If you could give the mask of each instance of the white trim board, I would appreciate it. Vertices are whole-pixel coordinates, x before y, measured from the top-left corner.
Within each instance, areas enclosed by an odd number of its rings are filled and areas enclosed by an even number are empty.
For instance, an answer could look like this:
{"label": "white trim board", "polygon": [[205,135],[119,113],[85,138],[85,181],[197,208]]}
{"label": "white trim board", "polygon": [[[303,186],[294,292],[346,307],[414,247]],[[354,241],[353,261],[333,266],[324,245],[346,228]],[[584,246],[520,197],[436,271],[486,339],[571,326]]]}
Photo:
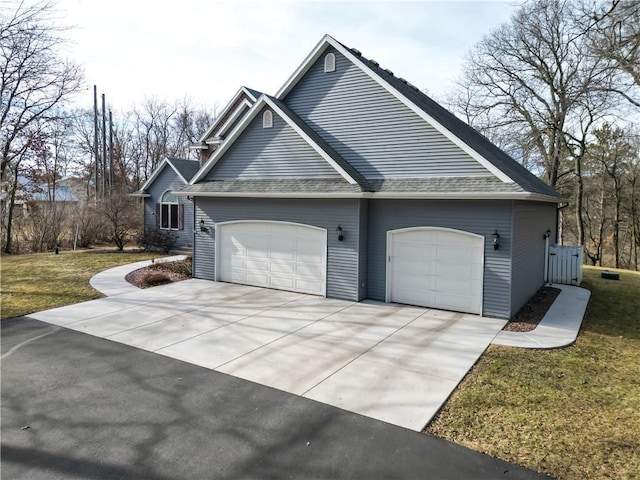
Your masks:
{"label": "white trim board", "polygon": [[242,86],[234,95],[214,121],[213,123],[200,138],[198,142],[205,142],[206,140],[212,133],[224,117],[228,111],[239,98],[243,94],[247,96],[247,97],[254,102],[258,100],[246,87]]}
{"label": "white trim board", "polygon": [[[168,164],[174,171],[180,180],[186,185],[189,183],[172,163],[169,158],[165,157],[156,168],[152,173],[152,174],[145,182],[139,190],[146,190],[155,180],[164,168]],[[196,159],[192,161],[197,162]]]}

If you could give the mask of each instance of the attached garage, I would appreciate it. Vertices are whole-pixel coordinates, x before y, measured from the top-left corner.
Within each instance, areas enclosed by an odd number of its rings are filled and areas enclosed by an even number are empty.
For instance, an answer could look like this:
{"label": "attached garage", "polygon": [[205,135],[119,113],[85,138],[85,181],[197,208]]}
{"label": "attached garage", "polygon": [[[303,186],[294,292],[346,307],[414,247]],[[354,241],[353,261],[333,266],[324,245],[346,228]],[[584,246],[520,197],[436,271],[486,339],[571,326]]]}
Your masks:
{"label": "attached garage", "polygon": [[215,224],[216,244],[216,280],[325,296],[326,292],[327,252],[327,233],[325,229],[301,224],[271,221],[235,221]]}
{"label": "attached garage", "polygon": [[484,236],[453,229],[433,227],[417,227],[388,231],[387,236],[387,301],[478,314],[482,314],[484,250]]}

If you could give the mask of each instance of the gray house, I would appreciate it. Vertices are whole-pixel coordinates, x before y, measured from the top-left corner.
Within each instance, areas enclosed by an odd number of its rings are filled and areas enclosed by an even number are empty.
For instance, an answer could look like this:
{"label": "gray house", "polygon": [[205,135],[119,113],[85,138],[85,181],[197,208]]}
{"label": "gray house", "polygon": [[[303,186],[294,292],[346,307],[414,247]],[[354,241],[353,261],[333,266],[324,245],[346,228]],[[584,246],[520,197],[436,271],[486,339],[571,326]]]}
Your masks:
{"label": "gray house", "polygon": [[192,202],[189,198],[175,196],[172,192],[184,187],[200,168],[199,161],[171,158],[165,158],[158,166],[139,190],[131,195],[144,198],[144,230],[157,228],[163,231],[170,231],[175,233],[177,237],[174,248],[191,246],[193,242],[193,221],[194,211]]}
{"label": "gray house", "polygon": [[545,232],[556,233],[557,204],[565,199],[489,141],[403,79],[326,35],[274,96],[260,95],[185,187],[174,192],[178,198],[191,197],[195,208],[194,277],[281,289],[357,301],[366,298],[506,318],[513,316],[544,282]]}

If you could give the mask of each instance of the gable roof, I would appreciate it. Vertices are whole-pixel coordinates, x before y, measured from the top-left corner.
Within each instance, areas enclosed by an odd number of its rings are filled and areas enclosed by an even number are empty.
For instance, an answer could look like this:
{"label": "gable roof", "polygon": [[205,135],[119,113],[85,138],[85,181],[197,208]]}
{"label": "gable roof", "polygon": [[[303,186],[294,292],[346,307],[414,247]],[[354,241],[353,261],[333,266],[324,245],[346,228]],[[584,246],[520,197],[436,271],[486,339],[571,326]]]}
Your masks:
{"label": "gable roof", "polygon": [[[242,110],[240,107],[245,105],[250,107],[262,94],[261,92],[247,87],[242,86],[236,93],[215,120],[214,122],[201,137],[199,141],[201,143],[205,142],[217,130],[222,130],[225,125],[233,123],[237,118]],[[244,95],[246,97],[245,101],[237,105]]]}
{"label": "gable roof", "polygon": [[480,163],[505,184],[515,183],[526,192],[561,201],[565,200],[562,196],[482,135],[429,97],[402,79],[395,77],[393,73],[380,67],[377,63],[362,56],[358,50],[351,49],[326,34],[276,94],[276,99],[283,100],[328,47],[332,46],[370,77],[417,114]]}
{"label": "gable roof", "polygon": [[368,191],[367,180],[347,162],[314,131],[283,103],[276,99],[263,94],[253,106],[225,141],[212,155],[189,184],[193,185],[203,179],[213,169],[215,165],[261,110],[266,106],[270,108],[284,120],[299,135],[350,184],[359,186],[361,190]]}
{"label": "gable roof", "polygon": [[146,197],[150,196],[147,190],[153,183],[167,165],[174,171],[179,179],[186,185],[189,181],[196,174],[200,167],[200,163],[196,160],[182,159],[166,157],[156,168],[138,191],[129,195],[136,196]]}

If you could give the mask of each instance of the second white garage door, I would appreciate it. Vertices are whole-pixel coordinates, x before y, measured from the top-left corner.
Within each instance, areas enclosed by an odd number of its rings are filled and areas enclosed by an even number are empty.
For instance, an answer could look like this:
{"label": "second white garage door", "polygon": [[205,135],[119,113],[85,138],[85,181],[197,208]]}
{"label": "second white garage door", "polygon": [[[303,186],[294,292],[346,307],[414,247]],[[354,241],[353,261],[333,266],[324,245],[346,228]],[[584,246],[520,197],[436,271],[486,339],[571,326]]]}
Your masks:
{"label": "second white garage door", "polygon": [[263,221],[241,221],[216,224],[216,279],[221,281],[321,295],[326,295],[326,230],[319,228],[300,224]]}
{"label": "second white garage door", "polygon": [[397,230],[388,232],[387,243],[388,254],[387,283],[387,301],[478,314],[482,313],[484,238],[479,235],[456,230],[432,227],[420,227]]}

